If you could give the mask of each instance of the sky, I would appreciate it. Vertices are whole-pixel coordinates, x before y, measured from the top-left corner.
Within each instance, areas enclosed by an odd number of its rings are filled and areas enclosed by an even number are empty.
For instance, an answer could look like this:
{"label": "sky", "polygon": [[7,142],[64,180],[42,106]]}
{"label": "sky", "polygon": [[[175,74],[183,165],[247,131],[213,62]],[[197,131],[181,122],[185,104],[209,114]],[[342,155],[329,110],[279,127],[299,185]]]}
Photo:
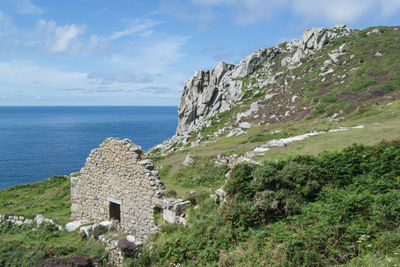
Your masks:
{"label": "sky", "polygon": [[236,64],[245,56],[260,48],[269,47],[295,38],[299,40],[305,29],[316,27],[330,28],[337,23],[346,23],[348,27],[360,29],[378,25],[392,26],[400,24],[400,0],[170,0],[84,0],[57,1],[53,0],[0,0],[0,106],[71,106],[76,105],[177,106],[185,83],[197,69],[212,69],[221,61]]}

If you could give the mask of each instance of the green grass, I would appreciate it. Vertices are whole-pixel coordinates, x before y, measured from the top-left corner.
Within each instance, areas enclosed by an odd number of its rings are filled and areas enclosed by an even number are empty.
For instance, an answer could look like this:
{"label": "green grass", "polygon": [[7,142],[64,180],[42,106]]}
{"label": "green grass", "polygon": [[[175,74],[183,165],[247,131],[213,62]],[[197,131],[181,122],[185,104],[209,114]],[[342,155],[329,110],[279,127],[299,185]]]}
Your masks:
{"label": "green grass", "polygon": [[[175,178],[178,173],[185,173],[185,175],[190,175],[193,168],[182,166],[187,153],[197,158],[196,161],[207,161],[219,154],[224,154],[229,155],[234,153],[241,155],[273,139],[279,139],[311,132],[312,131],[320,131],[338,128],[342,126],[351,126],[364,125],[365,129],[352,129],[342,132],[329,133],[292,143],[282,148],[272,148],[263,156],[254,158],[259,161],[268,160],[275,160],[284,159],[294,155],[316,155],[325,151],[331,151],[344,148],[356,142],[360,142],[364,144],[370,145],[379,143],[383,139],[389,140],[391,139],[400,138],[400,101],[394,101],[392,105],[376,105],[367,111],[357,114],[352,118],[339,122],[330,122],[326,119],[320,118],[298,121],[291,121],[279,124],[263,126],[255,126],[248,130],[247,134],[228,138],[224,137],[213,138],[208,141],[214,141],[206,145],[187,149],[183,151],[178,151],[162,159],[156,163],[157,167],[164,166],[160,171],[160,176],[167,187],[176,190],[180,194],[184,195],[191,190],[182,186],[177,183]],[[281,132],[274,134],[269,134],[279,129]]]}
{"label": "green grass", "polygon": [[[81,260],[90,259],[99,262],[106,258],[107,254],[104,249],[104,244],[99,241],[92,238],[88,239],[83,239],[79,233],[75,232],[69,233],[57,230],[54,226],[48,225],[43,225],[38,229],[34,229],[32,225],[17,226],[3,221],[0,225],[0,266],[41,266],[45,264],[46,260],[52,262],[49,266],[58,263],[68,261],[73,256],[82,257]],[[5,189],[0,190],[0,214],[15,215],[19,215],[29,218],[33,218],[38,214],[42,214],[47,218],[53,219],[55,223],[63,225],[70,220],[70,186],[69,177],[63,176],[55,176],[43,181],[24,185],[20,185]]]}
{"label": "green grass", "polygon": [[43,214],[45,217],[53,219],[55,223],[64,225],[70,220],[70,182],[68,177],[64,176],[55,176],[40,182],[32,183],[23,185],[19,185],[6,189],[0,190],[0,214],[17,215],[21,215],[29,218],[33,218],[38,214]]}
{"label": "green grass", "polygon": [[[288,54],[281,54],[273,60],[273,72],[284,71],[275,84],[263,88],[249,87],[255,80],[255,75],[265,78],[262,68],[257,69],[254,74],[243,79],[243,97],[240,104],[210,118],[210,126],[202,128],[190,138],[189,145],[200,133],[202,140],[199,146],[176,151],[166,157],[160,157],[161,149],[153,151],[151,156],[169,193],[175,191],[178,197],[188,199],[192,190],[197,192],[194,196],[199,206],[189,211],[189,227],[162,224],[160,214],[154,216],[162,231],[152,237],[152,249],[143,249],[140,257],[127,263],[136,266],[166,266],[180,263],[184,266],[210,265],[231,266],[340,266],[392,266],[399,264],[400,234],[398,226],[398,209],[391,204],[397,195],[399,174],[386,172],[379,176],[374,168],[365,173],[341,177],[340,172],[346,167],[358,165],[350,160],[343,162],[337,155],[345,157],[347,152],[333,152],[347,147],[354,143],[374,145],[384,140],[400,139],[400,88],[399,32],[390,27],[378,27],[382,33],[367,36],[368,29],[332,41],[331,45],[317,52],[313,58],[304,59],[301,66],[292,70],[280,67],[280,60]],[[57,232],[47,226],[33,231],[30,226],[17,227],[1,223],[0,228],[0,266],[40,266],[46,258],[65,259],[75,254],[100,260],[105,257],[103,245],[92,239],[82,240],[77,233]],[[30,218],[42,214],[63,226],[70,219],[70,186],[68,177],[56,176],[44,181],[0,190],[0,214],[20,215]],[[259,169],[253,167],[236,174],[236,184],[230,180],[227,190],[230,195],[226,206],[215,203],[208,195],[225,183],[226,166],[215,167],[216,155],[242,155],[270,140],[360,124],[366,128],[325,134],[290,144],[282,148],[274,148],[254,160],[270,162]],[[304,118],[298,115],[278,122],[262,121],[261,116],[249,119],[253,126],[245,135],[229,137],[212,137],[213,133],[222,128],[236,123],[236,114],[247,110],[254,101],[261,100],[267,91],[279,93],[287,79],[286,92],[298,96],[295,107],[300,114],[305,106],[310,112]],[[346,42],[346,54],[340,58],[341,65],[333,66],[334,74],[322,79],[320,68],[331,50],[339,47]],[[326,172],[318,179],[310,178],[315,170],[308,169],[306,161],[299,165],[291,163],[293,159],[310,159],[315,162],[322,159],[330,155],[335,159],[317,166]],[[290,94],[282,94],[264,108],[271,114],[279,114],[284,106],[292,105]],[[369,156],[360,160],[366,168],[368,157],[385,158],[376,148],[359,148]],[[335,166],[336,177],[324,184],[330,162]],[[381,160],[377,168],[398,171],[395,166],[387,167],[391,160]],[[186,167],[182,163],[189,153],[196,161]],[[329,117],[338,112],[343,119],[338,122],[330,122]],[[333,181],[349,178],[350,183],[337,185]],[[363,233],[372,236],[365,241],[357,242]],[[172,147],[183,148],[183,143],[175,143]],[[263,176],[261,187],[253,188]],[[273,203],[271,197],[281,200],[281,204]],[[373,56],[378,51],[384,55],[380,57]],[[397,185],[391,185],[396,178]],[[298,77],[292,81],[292,75]],[[326,152],[325,156],[316,156]]]}
{"label": "green grass", "polygon": [[79,234],[75,232],[71,233],[58,231],[50,225],[43,225],[38,229],[33,229],[30,225],[20,226],[12,225],[4,222],[0,224],[0,266],[42,266],[46,260],[55,259],[68,259],[74,256],[86,257],[98,261],[105,259],[107,255],[104,249],[104,244],[97,240],[92,239],[86,240],[82,240]]}
{"label": "green grass", "polygon": [[376,146],[360,146],[354,145],[343,150],[314,156],[302,156],[276,162],[269,162],[261,166],[239,165],[233,170],[233,176],[226,185],[227,201],[225,205],[216,203],[212,200],[205,198],[197,199],[198,207],[189,210],[189,227],[166,225],[162,226],[161,231],[152,237],[151,248],[142,249],[139,258],[129,260],[127,266],[167,266],[171,264],[186,266],[339,266],[395,266],[399,265],[400,239],[399,217],[400,209],[396,204],[400,198],[400,141],[380,143]]}

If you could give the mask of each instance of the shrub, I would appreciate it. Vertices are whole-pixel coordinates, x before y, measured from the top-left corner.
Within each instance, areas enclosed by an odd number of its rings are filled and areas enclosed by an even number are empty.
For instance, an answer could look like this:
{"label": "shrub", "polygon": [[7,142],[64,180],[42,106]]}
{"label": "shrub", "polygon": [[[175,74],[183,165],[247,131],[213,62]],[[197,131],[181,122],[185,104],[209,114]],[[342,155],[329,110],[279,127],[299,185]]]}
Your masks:
{"label": "shrub", "polygon": [[123,252],[124,256],[128,258],[132,258],[136,256],[138,247],[137,246],[135,243],[128,241],[126,238],[118,241],[118,246],[121,250]]}
{"label": "shrub", "polygon": [[177,192],[174,190],[167,190],[165,194],[166,197],[176,197],[177,196]]}
{"label": "shrub", "polygon": [[92,235],[97,239],[99,236],[104,234],[108,232],[107,228],[101,225],[97,225],[96,228],[95,226],[92,232]]}
{"label": "shrub", "polygon": [[95,266],[92,258],[84,256],[80,256],[74,255],[69,259],[69,263],[71,266],[82,267],[90,267]]}

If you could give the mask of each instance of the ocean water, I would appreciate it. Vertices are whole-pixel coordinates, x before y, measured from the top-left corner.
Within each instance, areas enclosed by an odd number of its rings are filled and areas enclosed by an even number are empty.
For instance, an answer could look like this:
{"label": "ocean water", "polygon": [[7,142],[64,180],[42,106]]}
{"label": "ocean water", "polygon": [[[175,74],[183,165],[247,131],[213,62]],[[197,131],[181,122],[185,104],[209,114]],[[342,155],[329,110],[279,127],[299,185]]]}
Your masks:
{"label": "ocean water", "polygon": [[177,116],[176,107],[0,107],[0,189],[20,184],[43,180],[54,175],[65,175],[79,171],[84,164],[91,150],[99,146],[106,137],[128,138],[146,150],[172,136],[175,132],[177,124]]}

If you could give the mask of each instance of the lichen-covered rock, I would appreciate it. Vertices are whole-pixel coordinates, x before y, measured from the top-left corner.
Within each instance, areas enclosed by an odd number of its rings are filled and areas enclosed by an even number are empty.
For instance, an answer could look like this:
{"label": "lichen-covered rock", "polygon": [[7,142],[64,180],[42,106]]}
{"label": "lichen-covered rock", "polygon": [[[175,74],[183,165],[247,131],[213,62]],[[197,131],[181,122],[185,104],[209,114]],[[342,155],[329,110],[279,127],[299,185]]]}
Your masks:
{"label": "lichen-covered rock", "polygon": [[36,215],[34,219],[34,221],[37,225],[38,226],[42,224],[45,219],[45,218],[44,216],[39,214],[40,215]]}
{"label": "lichen-covered rock", "polygon": [[[349,35],[351,31],[343,24],[337,24],[330,29],[320,28],[313,28],[305,31],[300,40],[293,40],[283,45],[260,49],[241,60],[239,64],[235,65],[222,62],[217,65],[213,70],[198,70],[194,74],[185,84],[178,108],[178,126],[175,135],[171,138],[151,149],[150,152],[159,149],[162,155],[165,155],[179,149],[176,145],[178,143],[185,145],[189,142],[191,135],[197,132],[203,127],[211,124],[209,118],[217,114],[228,110],[235,105],[239,103],[244,95],[243,84],[243,79],[249,77],[252,82],[248,84],[248,88],[254,89],[254,92],[264,89],[269,85],[277,83],[278,78],[284,75],[283,69],[276,69],[274,60],[278,55],[283,54],[282,59],[278,64],[289,69],[294,69],[300,66],[320,49],[326,47],[333,39]],[[331,64],[340,64],[340,57],[344,51],[339,50],[336,52],[332,52],[330,62],[327,61],[323,71]],[[226,134],[232,136],[244,133],[236,130]],[[240,115],[247,118],[254,111],[249,111]],[[197,140],[190,145],[196,146],[200,141],[202,137],[197,136]],[[260,73],[254,73],[260,69]],[[261,73],[263,78],[258,77]],[[217,136],[223,133],[218,132]],[[239,123],[241,118],[236,121]]]}
{"label": "lichen-covered rock", "polygon": [[199,70],[194,73],[193,77],[188,80],[185,85],[178,108],[178,114],[179,120],[176,134],[179,135],[195,130],[194,126],[204,118],[209,116],[211,114],[216,114],[222,110],[226,110],[240,95],[241,83],[240,81],[233,81],[232,76],[232,70],[234,65],[223,62],[220,62],[215,69],[205,71]]}
{"label": "lichen-covered rock", "polygon": [[167,209],[163,210],[163,217],[164,221],[165,221],[171,224],[174,224],[178,222],[178,217],[177,215],[174,211],[170,210],[165,210]]}
{"label": "lichen-covered rock", "polygon": [[194,162],[193,158],[189,155],[186,155],[185,159],[182,164],[186,166]]}
{"label": "lichen-covered rock", "polygon": [[72,232],[80,227],[85,224],[87,224],[90,222],[86,220],[75,220],[77,221],[73,221],[66,224],[65,228],[67,232]]}
{"label": "lichen-covered rock", "polygon": [[101,226],[102,226],[108,230],[113,230],[116,226],[116,221],[103,221],[98,224]]}
{"label": "lichen-covered rock", "polygon": [[174,205],[173,210],[177,215],[179,215],[183,214],[183,213],[186,209],[188,207],[191,205],[191,201],[183,201],[185,202],[181,202]]}

